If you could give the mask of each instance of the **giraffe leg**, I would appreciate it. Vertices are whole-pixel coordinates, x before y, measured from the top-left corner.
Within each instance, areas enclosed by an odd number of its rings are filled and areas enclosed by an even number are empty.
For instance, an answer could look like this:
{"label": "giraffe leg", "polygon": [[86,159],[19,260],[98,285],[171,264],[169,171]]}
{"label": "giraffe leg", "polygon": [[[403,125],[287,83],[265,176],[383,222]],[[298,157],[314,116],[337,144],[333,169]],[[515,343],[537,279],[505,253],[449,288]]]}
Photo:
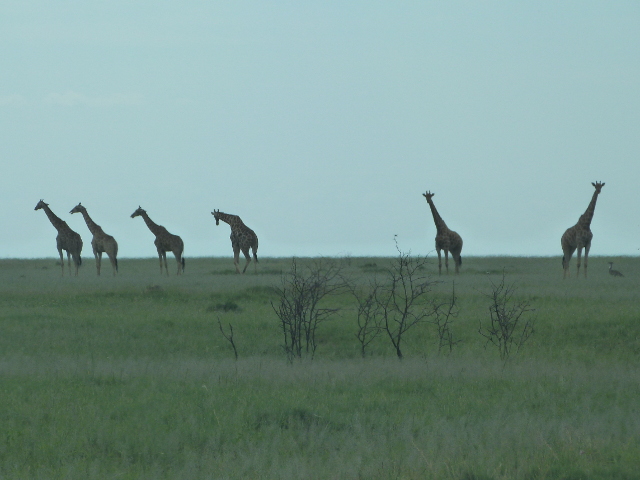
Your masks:
{"label": "giraffe leg", "polygon": [[257,264],[258,262],[256,249],[254,247],[253,251],[254,263],[254,272],[257,273]]}
{"label": "giraffe leg", "polygon": [[62,267],[62,277],[64,277],[64,260],[62,250],[61,248],[58,248],[60,258],[60,262]]}
{"label": "giraffe leg", "polygon": [[581,264],[582,247],[578,247],[577,252],[577,274],[576,278],[580,277],[579,276],[579,272]]}
{"label": "giraffe leg", "polygon": [[177,262],[178,269],[177,270],[177,275],[180,275],[181,273],[182,262],[181,259],[181,254],[179,253],[174,252],[175,257]]}
{"label": "giraffe leg", "polygon": [[448,260],[449,254],[448,250],[444,250],[445,254],[445,263],[447,275],[449,274],[448,264]]}
{"label": "giraffe leg", "polygon": [[233,245],[234,257],[234,265],[236,269],[236,273],[240,274],[239,265],[239,259],[240,247],[237,245]]}
{"label": "giraffe leg", "polygon": [[569,277],[570,279],[570,260],[575,250],[576,249],[568,246],[566,247],[563,246],[563,256],[562,260],[563,270],[563,279]]}
{"label": "giraffe leg", "polygon": [[163,265],[162,258],[163,252],[159,250],[158,251],[159,260],[160,268],[160,272],[162,276],[163,270]]}
{"label": "giraffe leg", "polygon": [[441,275],[442,262],[441,257],[441,250],[439,249],[437,249],[438,260],[439,268],[439,275]]}
{"label": "giraffe leg", "polygon": [[590,244],[587,244],[585,247],[584,260],[584,277],[587,278],[587,272],[588,260],[588,256],[590,248]]}
{"label": "giraffe leg", "polygon": [[96,261],[97,275],[100,276],[101,266],[102,252],[95,252],[94,250],[94,254]]}
{"label": "giraffe leg", "polygon": [[246,263],[242,273],[245,273],[247,269],[247,268],[251,262],[251,258],[248,246],[247,248],[243,248],[242,251],[246,259]]}
{"label": "giraffe leg", "polygon": [[116,276],[117,270],[117,260],[115,255],[108,253],[107,254],[109,259],[111,263],[113,270],[113,276]]}
{"label": "giraffe leg", "polygon": [[162,256],[164,263],[165,273],[166,271],[167,276],[169,276],[168,266],[167,263],[166,256],[166,252],[164,252],[163,251]]}
{"label": "giraffe leg", "polygon": [[[68,268],[69,270],[70,276],[72,275],[71,264],[71,255],[69,251],[67,251]],[[76,274],[77,276],[77,271]]]}

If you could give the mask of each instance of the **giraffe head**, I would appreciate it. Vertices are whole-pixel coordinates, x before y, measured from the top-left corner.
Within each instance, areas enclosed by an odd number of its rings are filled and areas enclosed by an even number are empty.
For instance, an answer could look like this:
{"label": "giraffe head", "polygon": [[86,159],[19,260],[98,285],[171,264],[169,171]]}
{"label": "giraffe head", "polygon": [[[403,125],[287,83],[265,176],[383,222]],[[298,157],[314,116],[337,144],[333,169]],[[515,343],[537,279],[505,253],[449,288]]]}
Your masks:
{"label": "giraffe head", "polygon": [[46,206],[48,206],[48,204],[46,203],[41,199],[36,206],[34,210],[38,210],[44,208]]}
{"label": "giraffe head", "polygon": [[592,181],[592,184],[595,188],[597,193],[599,194],[600,193],[602,188],[605,184],[604,182],[597,182],[593,183]]}
{"label": "giraffe head", "polygon": [[84,211],[86,211],[86,208],[79,203],[79,204],[72,209],[69,213],[72,214],[77,213],[81,213]]}
{"label": "giraffe head", "polygon": [[428,202],[432,197],[436,194],[434,194],[429,191],[425,192],[427,193],[422,194]]}
{"label": "giraffe head", "polygon": [[219,225],[220,215],[220,211],[218,210],[214,210],[214,211],[210,213],[214,216],[216,223],[216,225]]}
{"label": "giraffe head", "polygon": [[131,218],[134,218],[143,214],[147,212],[139,206],[136,210],[131,216]]}

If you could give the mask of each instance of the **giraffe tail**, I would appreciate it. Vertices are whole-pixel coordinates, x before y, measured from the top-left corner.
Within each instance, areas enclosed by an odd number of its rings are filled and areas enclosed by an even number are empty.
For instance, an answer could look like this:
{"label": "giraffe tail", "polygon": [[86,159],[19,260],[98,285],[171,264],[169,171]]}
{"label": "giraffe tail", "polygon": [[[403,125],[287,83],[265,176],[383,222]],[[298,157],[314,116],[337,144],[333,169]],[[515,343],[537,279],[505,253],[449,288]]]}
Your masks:
{"label": "giraffe tail", "polygon": [[185,258],[183,257],[181,257],[181,261],[182,271],[184,274],[185,266]]}
{"label": "giraffe tail", "polygon": [[116,257],[114,260],[114,263],[116,272],[118,272],[118,261]]}

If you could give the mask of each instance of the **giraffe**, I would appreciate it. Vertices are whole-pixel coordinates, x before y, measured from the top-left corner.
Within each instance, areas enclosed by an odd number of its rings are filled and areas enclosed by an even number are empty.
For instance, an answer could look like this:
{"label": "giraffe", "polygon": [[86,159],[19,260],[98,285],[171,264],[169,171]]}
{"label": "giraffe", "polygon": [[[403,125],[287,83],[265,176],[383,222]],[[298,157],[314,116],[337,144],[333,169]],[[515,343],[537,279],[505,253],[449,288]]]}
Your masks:
{"label": "giraffe", "polygon": [[609,264],[609,273],[611,276],[620,277],[624,277],[624,276],[620,271],[612,269],[613,265],[613,262],[608,262]]}
{"label": "giraffe", "polygon": [[234,254],[234,264],[236,269],[236,273],[240,273],[239,266],[239,255],[241,250],[246,258],[246,263],[242,273],[245,273],[248,266],[251,262],[250,249],[253,249],[253,257],[255,261],[254,267],[257,274],[257,266],[258,260],[257,256],[258,242],[258,238],[254,231],[245,225],[239,216],[224,213],[217,210],[211,212],[216,221],[216,225],[219,225],[220,219],[231,226],[231,233],[230,237]]}
{"label": "giraffe", "polygon": [[91,243],[94,255],[96,261],[97,275],[100,276],[101,266],[102,254],[106,253],[111,261],[114,277],[118,270],[117,254],[118,250],[118,245],[114,237],[105,233],[102,228],[91,219],[85,207],[80,203],[70,211],[70,214],[81,213],[89,229],[93,236]]}
{"label": "giraffe", "polygon": [[166,257],[166,252],[171,251],[175,255],[178,265],[177,276],[184,272],[185,262],[183,255],[184,245],[181,238],[168,232],[165,227],[155,224],[149,217],[144,209],[140,207],[131,215],[131,219],[141,215],[150,231],[156,236],[155,243],[159,257],[160,265],[160,272],[162,275],[163,263],[166,272],[169,276]]}
{"label": "giraffe", "polygon": [[78,269],[82,262],[81,256],[82,246],[82,240],[79,234],[74,231],[68,226],[66,222],[62,220],[53,213],[47,204],[41,198],[34,210],[43,209],[52,224],[58,232],[56,239],[57,248],[59,253],[62,270],[62,276],[64,276],[64,267],[63,250],[67,251],[67,256],[70,275],[71,275],[71,256],[75,265],[75,275],[78,276]]}
{"label": "giraffe", "polygon": [[439,264],[439,274],[441,275],[442,266],[441,253],[443,249],[445,253],[445,263],[447,274],[449,273],[448,266],[448,255],[450,251],[455,264],[455,273],[459,274],[459,268],[462,262],[461,253],[463,241],[459,234],[449,229],[439,214],[432,200],[434,194],[427,191],[423,196],[425,197],[431,210],[437,231],[435,239],[435,246],[437,251]]}
{"label": "giraffe", "polygon": [[585,213],[581,215],[577,223],[565,231],[561,238],[561,245],[563,252],[563,257],[562,261],[563,269],[563,278],[570,276],[569,267],[570,259],[577,248],[577,276],[579,276],[582,250],[584,247],[584,276],[587,277],[588,256],[590,249],[593,235],[590,229],[590,225],[593,217],[598,196],[605,183],[596,182],[592,184],[596,190],[595,191]]}

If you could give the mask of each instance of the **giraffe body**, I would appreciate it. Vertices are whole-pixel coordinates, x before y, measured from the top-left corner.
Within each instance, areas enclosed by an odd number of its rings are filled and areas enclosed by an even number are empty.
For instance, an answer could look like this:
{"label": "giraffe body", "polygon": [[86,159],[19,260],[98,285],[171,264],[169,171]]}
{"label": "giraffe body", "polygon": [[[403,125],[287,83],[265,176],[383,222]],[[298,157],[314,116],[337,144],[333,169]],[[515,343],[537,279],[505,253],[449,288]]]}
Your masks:
{"label": "giraffe body", "polygon": [[581,265],[581,256],[583,248],[584,250],[584,276],[587,277],[588,257],[591,246],[593,235],[590,229],[590,225],[593,217],[598,196],[602,188],[606,184],[598,182],[592,183],[595,191],[589,204],[586,210],[580,217],[577,223],[565,231],[561,238],[561,245],[563,252],[563,257],[562,261],[563,267],[563,278],[570,276],[569,265],[573,253],[577,250],[577,275],[578,277]]}
{"label": "giraffe body", "polygon": [[220,220],[230,225],[231,231],[230,239],[232,244],[232,248],[234,253],[234,264],[236,269],[236,273],[240,273],[239,266],[239,255],[241,250],[246,259],[246,263],[241,273],[245,273],[247,268],[251,262],[250,250],[253,250],[253,258],[255,262],[254,266],[256,273],[258,260],[257,256],[258,242],[258,238],[254,231],[245,225],[239,216],[224,213],[216,210],[210,213],[214,216],[217,226]]}
{"label": "giraffe body", "polygon": [[163,262],[165,271],[169,275],[166,257],[166,252],[171,251],[174,255],[178,264],[177,274],[179,275],[184,272],[185,262],[183,255],[184,247],[183,241],[179,236],[169,233],[165,227],[156,224],[150,219],[145,210],[140,207],[131,215],[131,218],[141,216],[150,230],[156,237],[154,243],[158,253],[160,264],[160,272],[162,275],[163,269]]}
{"label": "giraffe body", "polygon": [[440,216],[432,200],[433,194],[428,191],[424,195],[430,207],[436,228],[435,247],[438,255],[439,267],[439,274],[441,275],[442,266],[441,251],[445,252],[445,263],[447,274],[449,273],[448,264],[448,256],[450,252],[454,261],[455,267],[455,273],[459,274],[459,268],[462,262],[461,253],[463,241],[460,235],[456,232],[449,229],[444,221]]}
{"label": "giraffe body", "polygon": [[112,265],[114,277],[118,270],[117,255],[118,249],[118,245],[114,237],[105,233],[102,228],[93,221],[89,215],[85,207],[80,203],[69,212],[72,214],[77,213],[81,213],[89,229],[93,236],[91,243],[94,256],[96,260],[97,275],[100,276],[101,266],[102,254],[106,253]]}
{"label": "giraffe body", "polygon": [[77,277],[79,267],[82,263],[81,254],[83,244],[80,235],[71,229],[66,222],[62,220],[54,214],[46,203],[41,199],[34,210],[43,209],[52,224],[58,232],[56,239],[56,244],[59,255],[62,268],[62,276],[64,276],[64,265],[63,250],[66,250],[70,276],[71,274],[71,258],[73,258],[75,269],[75,274]]}

